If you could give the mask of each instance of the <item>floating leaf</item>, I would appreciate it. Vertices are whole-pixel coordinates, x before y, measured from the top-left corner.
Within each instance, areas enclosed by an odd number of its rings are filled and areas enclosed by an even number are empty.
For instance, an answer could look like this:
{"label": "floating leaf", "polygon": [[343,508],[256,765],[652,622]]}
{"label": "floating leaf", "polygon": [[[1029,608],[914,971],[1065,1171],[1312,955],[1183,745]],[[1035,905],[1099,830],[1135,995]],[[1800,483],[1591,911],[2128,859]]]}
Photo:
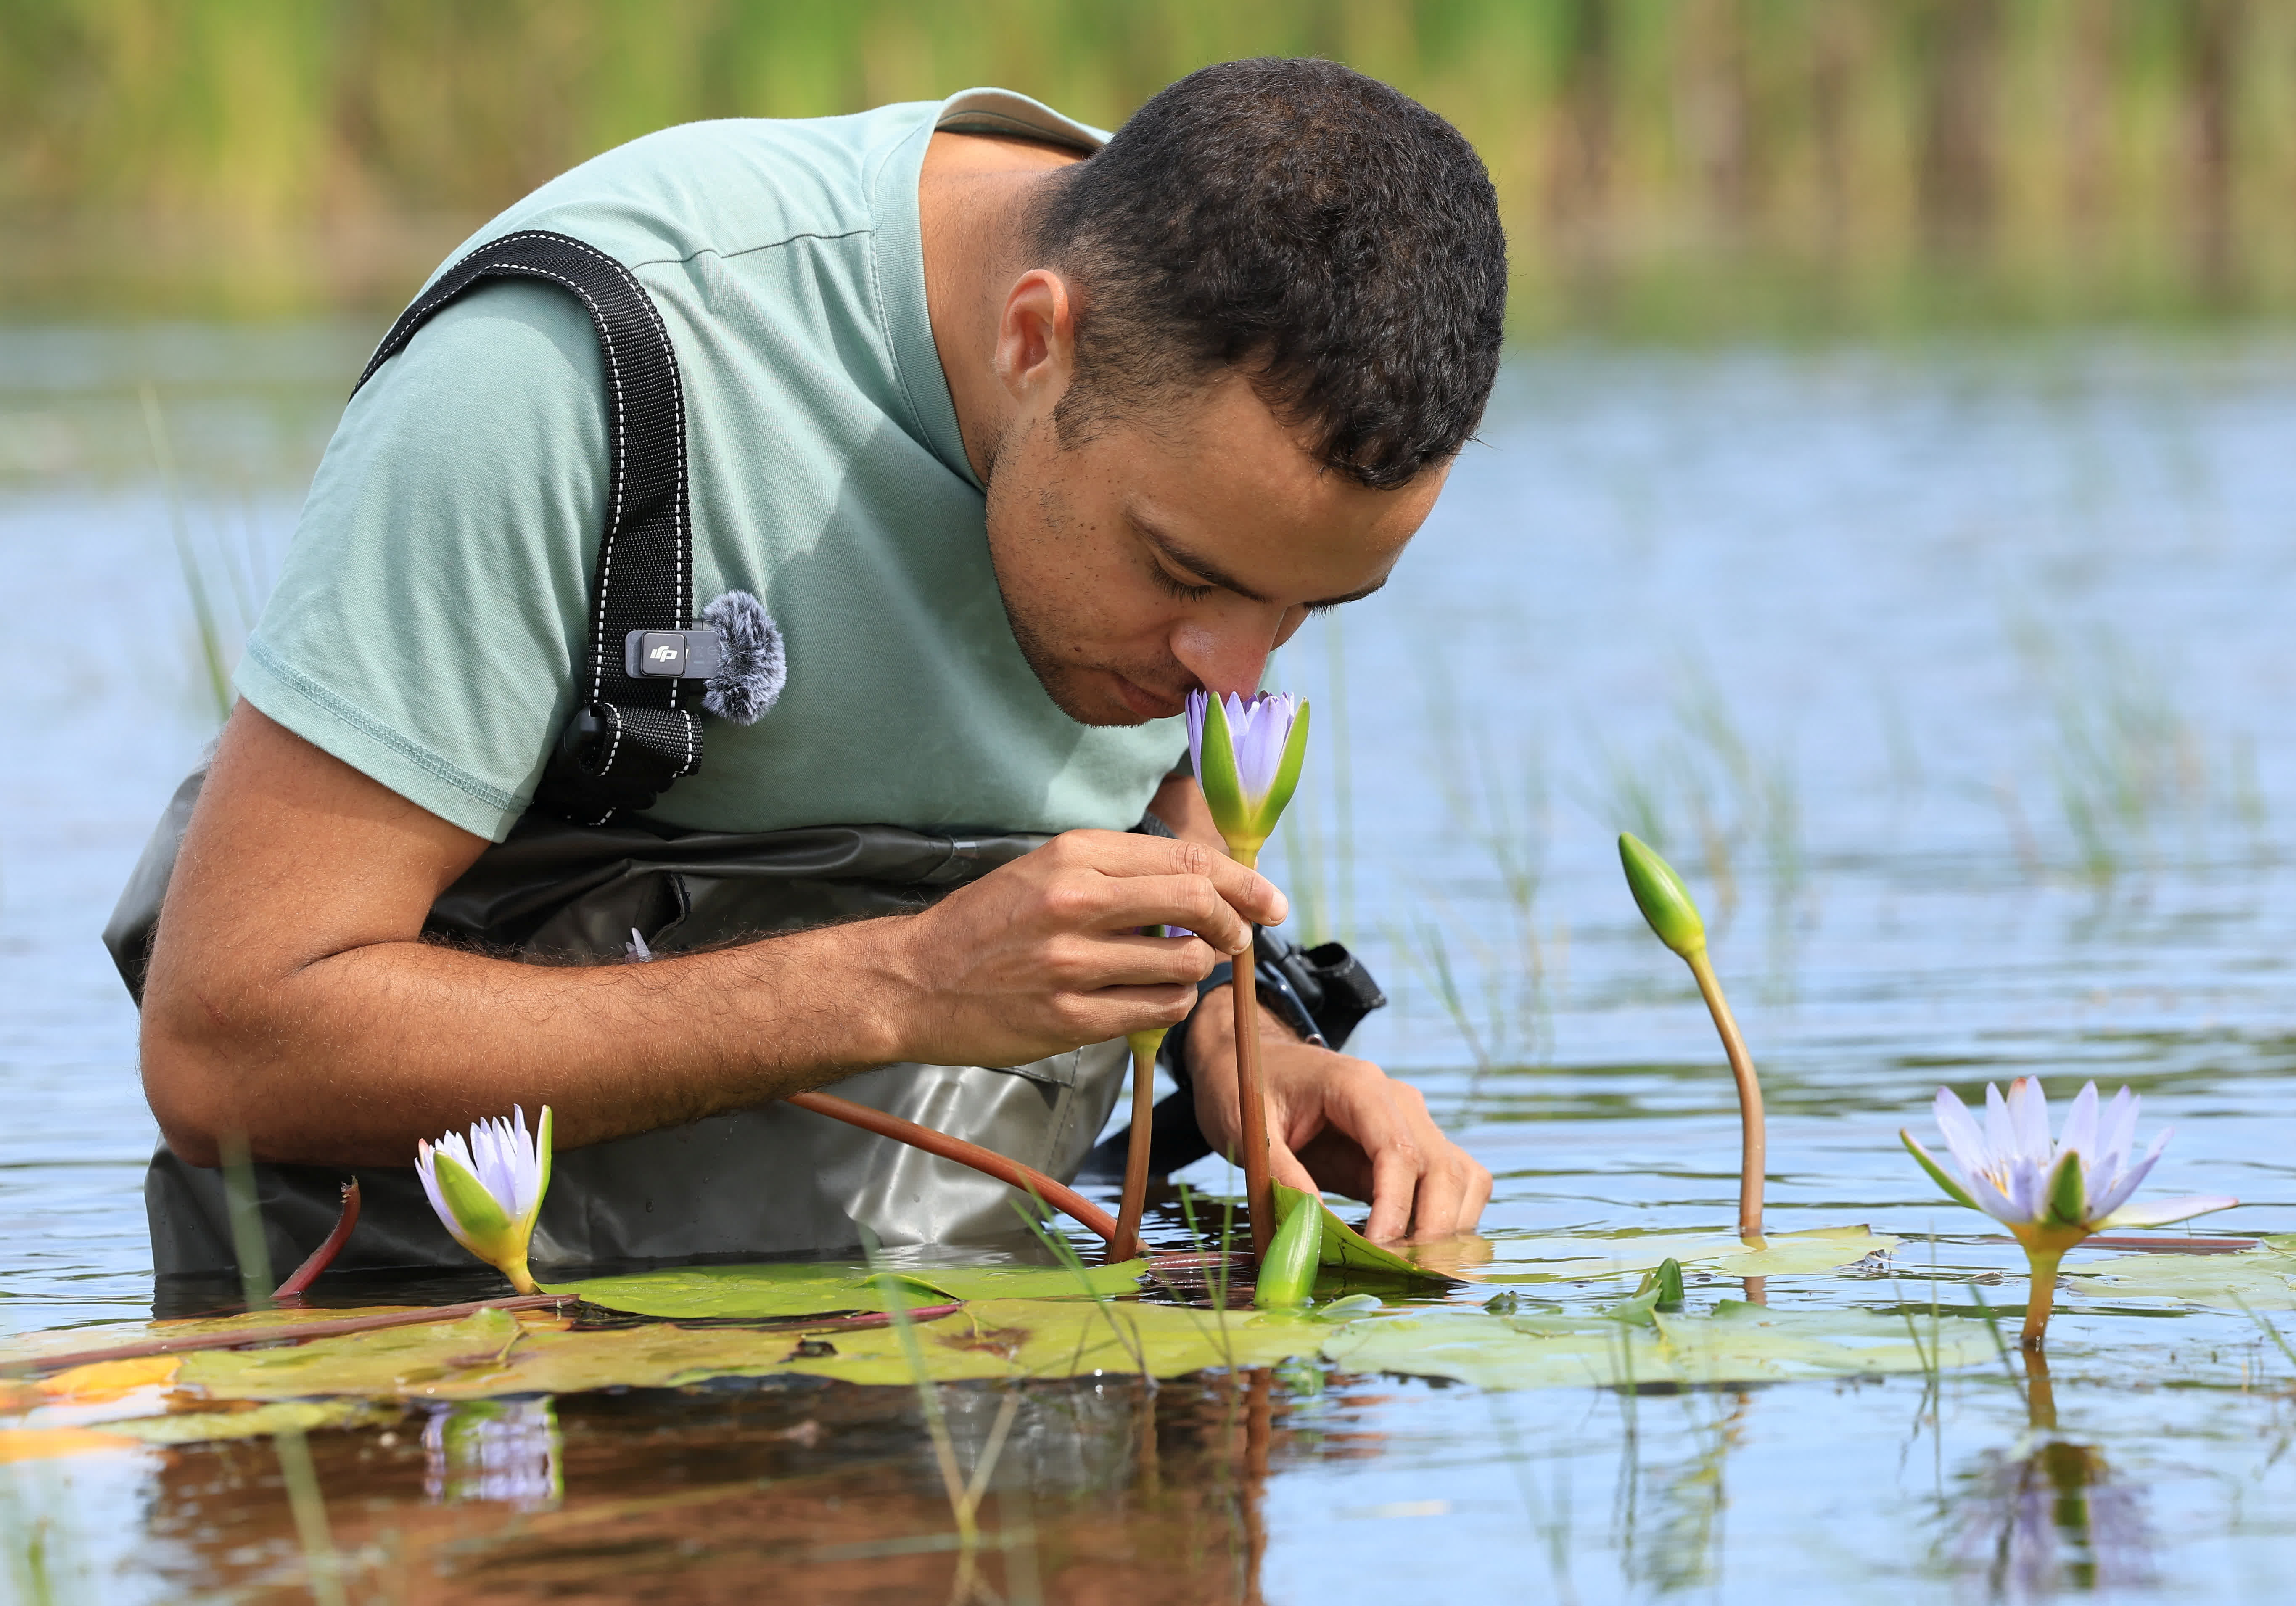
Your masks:
{"label": "floating leaf", "polygon": [[[840,1331],[805,1341],[796,1334],[659,1326],[586,1331],[529,1319],[505,1341],[501,1327],[475,1317],[462,1322],[385,1330],[319,1340],[291,1348],[202,1353],[184,1357],[177,1385],[213,1399],[282,1399],[334,1395],[446,1400],[621,1387],[667,1388],[722,1378],[804,1373],[865,1383],[912,1382],[897,1333],[889,1328]],[[1331,1325],[1294,1316],[1204,1311],[1186,1307],[1064,1300],[982,1300],[916,1329],[931,1376],[946,1380],[1137,1373],[1143,1362],[1159,1378],[1228,1365],[1264,1364],[1314,1352]]]}
{"label": "floating leaf", "polygon": [[[883,1311],[887,1303],[882,1287],[865,1264],[772,1263],[675,1268],[554,1284],[548,1291],[572,1295],[616,1311],[669,1319],[768,1319],[846,1311]],[[894,1272],[914,1305],[989,1297],[1054,1298],[1136,1293],[1146,1261],[1136,1260],[1078,1272],[1068,1268],[1019,1265],[933,1266],[902,1268]]]}
{"label": "floating leaf", "polygon": [[2147,1252],[2064,1267],[2065,1275],[2077,1280],[2077,1290],[2087,1297],[2164,1298],[2236,1310],[2243,1304],[2252,1310],[2296,1310],[2296,1240],[2273,1238],[2256,1249],[2230,1254],[2183,1255]]}
{"label": "floating leaf", "polygon": [[[1433,1284],[1453,1284],[1460,1280],[1419,1264],[1399,1254],[1377,1246],[1341,1221],[1319,1198],[1313,1201],[1324,1215],[1319,1264],[1327,1268],[1338,1268],[1346,1272],[1366,1275],[1373,1279],[1401,1279]],[[1303,1191],[1275,1182],[1279,1216],[1288,1217],[1296,1201],[1312,1198]]]}
{"label": "floating leaf", "polygon": [[1325,1357],[1348,1369],[1449,1378],[1494,1390],[1670,1383],[1680,1386],[1927,1371],[1932,1365],[1956,1366],[1994,1359],[1993,1341],[1984,1322],[1955,1318],[1936,1322],[1932,1353],[1931,1324],[1923,1321],[1910,1332],[1902,1318],[1842,1311],[1781,1311],[1736,1301],[1724,1301],[1709,1315],[1652,1314],[1650,1328],[1636,1327],[1603,1316],[1501,1317],[1472,1311],[1424,1311],[1394,1318],[1351,1322],[1332,1334],[1323,1346]]}
{"label": "floating leaf", "polygon": [[1861,1225],[1767,1235],[1765,1249],[1751,1250],[1734,1234],[1651,1234],[1617,1238],[1551,1237],[1500,1240],[1496,1246],[1504,1257],[1496,1268],[1472,1272],[1472,1281],[1503,1284],[1588,1280],[1644,1272],[1671,1258],[1697,1270],[1725,1276],[1775,1276],[1809,1274],[1828,1271],[1896,1248],[1902,1240]]}

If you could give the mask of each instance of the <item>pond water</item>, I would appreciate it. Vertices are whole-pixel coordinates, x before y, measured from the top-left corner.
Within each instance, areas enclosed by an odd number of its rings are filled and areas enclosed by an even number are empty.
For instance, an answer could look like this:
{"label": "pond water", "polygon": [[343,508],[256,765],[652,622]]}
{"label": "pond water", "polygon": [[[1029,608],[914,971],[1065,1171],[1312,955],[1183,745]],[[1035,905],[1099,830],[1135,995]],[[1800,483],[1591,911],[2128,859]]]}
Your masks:
{"label": "pond water", "polygon": [[[1559,347],[1521,352],[1436,516],[1386,592],[1306,631],[1277,674],[1317,698],[1318,743],[1281,858],[1303,926],[1355,942],[1396,997],[1353,1046],[1407,1075],[1499,1179],[1475,1274],[1511,1276],[1553,1236],[1727,1229],[1735,1195],[1736,1106],[1696,993],[1626,900],[1611,840],[1625,827],[1659,842],[1691,877],[1769,1094],[1772,1229],[1868,1224],[1905,1242],[1854,1272],[1768,1278],[1773,1308],[2014,1314],[2025,1297],[2016,1250],[1938,1197],[1897,1144],[1936,1090],[2035,1073],[2060,1099],[2089,1077],[2145,1095],[2145,1128],[2178,1127],[2152,1191],[2238,1194],[2207,1231],[2289,1231],[2296,925],[2296,639],[2284,622],[2296,587],[2296,344],[2266,335],[1680,351]],[[1309,1362],[1143,1388],[1125,1376],[1029,1387],[988,1480],[982,1577],[1003,1600],[1759,1599],[1798,1589],[1840,1600],[2279,1600],[2296,1557],[2296,1361],[2257,1317],[2071,1286],[2051,1333],[2059,1432],[2034,1435],[2019,1384],[1996,1360],[1923,1374],[1685,1390],[1486,1389]],[[0,1331],[122,1322],[151,1314],[139,1178],[153,1134],[135,1080],[133,1016],[95,935],[160,806],[215,723],[182,557],[200,577],[226,647],[254,605],[369,330],[0,331],[0,625],[20,690],[0,818]],[[914,1390],[786,1380],[519,1401],[312,1434],[309,1448],[355,1600],[884,1598],[948,1594],[956,1542]],[[7,1585],[25,1599],[286,1601],[310,1594],[276,1454],[264,1440],[0,1467]],[[960,1459],[983,1454],[1003,1392],[945,1388]],[[1525,1288],[1570,1311],[1617,1299],[1631,1276]],[[1216,1162],[1185,1179],[1216,1194],[1228,1184]],[[1738,1288],[1693,1278],[1693,1309]],[[1160,1241],[1187,1237],[1168,1199]]]}

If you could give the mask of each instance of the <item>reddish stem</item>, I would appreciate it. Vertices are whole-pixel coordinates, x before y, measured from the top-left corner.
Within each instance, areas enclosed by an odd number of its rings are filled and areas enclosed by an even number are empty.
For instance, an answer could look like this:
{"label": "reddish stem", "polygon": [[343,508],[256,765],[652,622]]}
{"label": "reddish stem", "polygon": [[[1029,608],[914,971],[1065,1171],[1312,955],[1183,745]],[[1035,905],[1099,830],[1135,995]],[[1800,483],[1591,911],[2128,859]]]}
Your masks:
{"label": "reddish stem", "polygon": [[1038,1171],[981,1146],[862,1104],[814,1091],[789,1096],[787,1103],[906,1144],[980,1172],[1022,1190],[1062,1211],[1107,1241],[1117,1237],[1118,1224],[1107,1213],[1074,1190]]}
{"label": "reddish stem", "polygon": [[1276,1215],[1269,1164],[1269,1145],[1259,1050],[1259,1015],[1256,994],[1256,951],[1250,948],[1234,959],[1232,987],[1240,1113],[1242,1154],[1255,1259],[1265,1261],[1276,1227]]}
{"label": "reddish stem", "polygon": [[330,1234],[274,1293],[274,1300],[300,1296],[334,1260],[356,1227],[361,1207],[360,1184],[355,1178],[342,1185],[340,1215]]}
{"label": "reddish stem", "polygon": [[1137,1255],[1140,1248],[1139,1227],[1144,1214],[1144,1198],[1152,1141],[1155,1042],[1135,1042],[1132,1047],[1134,1095],[1126,1169],[1116,1235],[1109,1241],[1107,1253],[1110,1262],[1122,1262]]}

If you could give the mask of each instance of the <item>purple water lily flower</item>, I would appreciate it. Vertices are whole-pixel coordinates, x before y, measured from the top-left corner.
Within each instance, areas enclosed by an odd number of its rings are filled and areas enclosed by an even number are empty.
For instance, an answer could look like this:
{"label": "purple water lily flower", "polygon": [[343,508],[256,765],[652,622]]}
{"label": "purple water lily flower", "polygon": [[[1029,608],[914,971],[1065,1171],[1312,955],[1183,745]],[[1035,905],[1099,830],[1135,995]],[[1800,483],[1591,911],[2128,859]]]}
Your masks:
{"label": "purple water lily flower", "polygon": [[1190,694],[1186,713],[1190,749],[1194,770],[1216,824],[1232,853],[1246,863],[1254,862],[1296,787],[1305,753],[1308,709],[1305,700],[1290,694],[1258,692],[1248,699],[1231,694],[1214,696],[1201,690]]}
{"label": "purple water lily flower", "polygon": [[2125,1086],[2102,1111],[2093,1081],[2076,1096],[2059,1141],[2051,1140],[2046,1099],[2037,1078],[2013,1081],[2006,1097],[1988,1083],[1984,1127],[1950,1089],[1940,1089],[1934,1104],[1937,1123],[1961,1176],[1951,1175],[1908,1131],[1900,1139],[1950,1198],[2001,1221],[2025,1248],[2035,1278],[2023,1338],[2028,1348],[2039,1348],[2059,1263],[2069,1250],[2100,1230],[2163,1225],[2237,1205],[2230,1196],[2195,1196],[2132,1205],[2131,1198],[2156,1164],[2174,1130],[2164,1129],[2140,1159],[2131,1162],[2140,1099]]}
{"label": "purple water lily flower", "polygon": [[436,1142],[419,1141],[416,1171],[427,1198],[452,1236],[470,1252],[502,1270],[522,1294],[538,1291],[527,1267],[530,1240],[550,1177],[553,1149],[551,1109],[545,1106],[530,1135],[521,1108],[514,1107],[512,1119],[484,1119],[472,1125],[468,1139],[451,1131]]}

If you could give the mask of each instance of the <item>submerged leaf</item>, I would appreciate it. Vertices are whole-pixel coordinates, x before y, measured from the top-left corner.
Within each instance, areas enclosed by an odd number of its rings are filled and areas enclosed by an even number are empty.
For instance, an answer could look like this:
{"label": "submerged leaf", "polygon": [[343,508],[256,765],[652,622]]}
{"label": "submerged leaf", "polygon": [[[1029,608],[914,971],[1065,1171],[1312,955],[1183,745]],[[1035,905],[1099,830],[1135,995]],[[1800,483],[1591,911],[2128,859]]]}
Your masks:
{"label": "submerged leaf", "polygon": [[[882,1311],[887,1307],[882,1288],[865,1264],[770,1263],[753,1264],[684,1267],[553,1284],[549,1291],[573,1295],[610,1309],[669,1319],[767,1319],[845,1311]],[[893,1272],[913,1304],[992,1297],[1047,1298],[1098,1297],[1136,1293],[1145,1261],[1075,1270],[1058,1266],[988,1265],[909,1267]]]}
{"label": "submerged leaf", "polygon": [[2174,1299],[2226,1309],[2296,1310],[2296,1241],[2274,1238],[2257,1248],[2234,1253],[2182,1254],[2146,1252],[2064,1267],[2064,1274],[2076,1280],[2078,1291],[2087,1297]]}
{"label": "submerged leaf", "polygon": [[1491,1269],[1475,1271],[1472,1281],[1502,1284],[1588,1280],[1651,1272],[1670,1258],[1690,1268],[1727,1277],[1810,1274],[1828,1271],[1895,1248],[1901,1240],[1861,1225],[1767,1235],[1764,1249],[1751,1250],[1735,1234],[1653,1234],[1612,1238],[1551,1237],[1495,1240],[1502,1259]]}
{"label": "submerged leaf", "polygon": [[[283,1399],[327,1395],[447,1400],[612,1388],[673,1388],[723,1378],[803,1373],[876,1385],[914,1382],[898,1333],[890,1328],[836,1331],[824,1347],[791,1333],[656,1326],[578,1331],[529,1322],[508,1347],[467,1332],[467,1323],[377,1330],[283,1349],[204,1353],[186,1358],[178,1383],[214,1399]],[[991,1299],[914,1328],[927,1370],[935,1380],[1055,1378],[1148,1370],[1160,1378],[1231,1365],[1264,1364],[1315,1352],[1330,1324],[1287,1315],[1251,1315],[1125,1302]]]}
{"label": "submerged leaf", "polygon": [[1325,1341],[1324,1355],[1345,1368],[1448,1378],[1494,1390],[1666,1384],[1680,1386],[1920,1371],[1989,1361],[1996,1355],[1990,1333],[1983,1322],[1953,1317],[1936,1323],[1936,1355],[1929,1354],[1929,1334],[1915,1344],[1902,1319],[1860,1312],[1779,1310],[1725,1300],[1710,1314],[1680,1315],[1652,1312],[1648,1327],[1628,1325],[1608,1316],[1497,1317],[1479,1312],[1431,1311],[1388,1320],[1349,1323]]}
{"label": "submerged leaf", "polygon": [[324,1429],[368,1427],[398,1421],[403,1412],[399,1406],[357,1397],[283,1401],[235,1411],[176,1413],[105,1422],[105,1431],[128,1436],[144,1444],[171,1445],[266,1437],[284,1430],[311,1431]]}

